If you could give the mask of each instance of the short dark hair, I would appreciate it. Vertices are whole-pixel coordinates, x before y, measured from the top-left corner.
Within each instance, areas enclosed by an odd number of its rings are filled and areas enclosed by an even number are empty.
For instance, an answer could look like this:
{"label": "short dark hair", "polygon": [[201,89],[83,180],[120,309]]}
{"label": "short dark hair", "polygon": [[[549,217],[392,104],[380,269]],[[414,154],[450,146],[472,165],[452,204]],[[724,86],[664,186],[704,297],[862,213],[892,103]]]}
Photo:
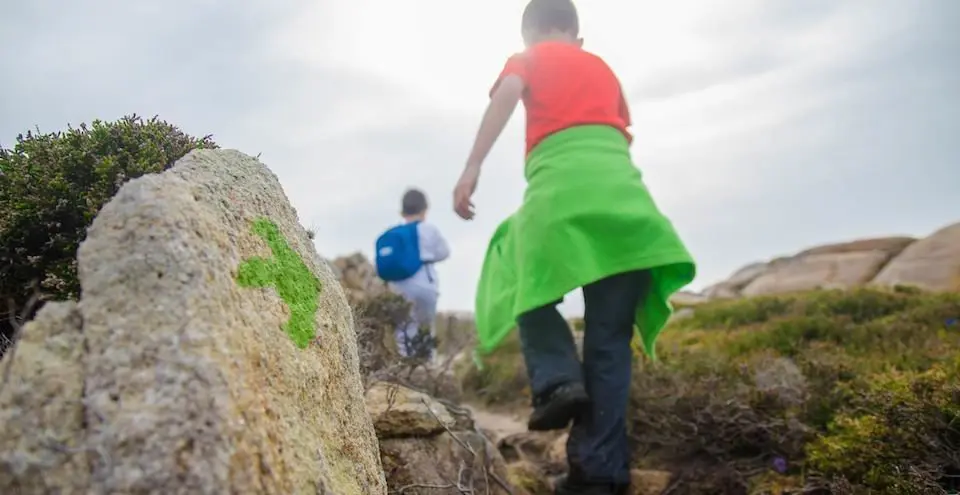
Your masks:
{"label": "short dark hair", "polygon": [[579,21],[576,8],[571,0],[531,0],[524,10],[522,18],[522,29],[540,32],[547,32],[555,29],[579,37]]}
{"label": "short dark hair", "polygon": [[428,206],[427,198],[422,191],[415,189],[409,189],[404,193],[402,200],[402,215],[417,215],[426,211]]}

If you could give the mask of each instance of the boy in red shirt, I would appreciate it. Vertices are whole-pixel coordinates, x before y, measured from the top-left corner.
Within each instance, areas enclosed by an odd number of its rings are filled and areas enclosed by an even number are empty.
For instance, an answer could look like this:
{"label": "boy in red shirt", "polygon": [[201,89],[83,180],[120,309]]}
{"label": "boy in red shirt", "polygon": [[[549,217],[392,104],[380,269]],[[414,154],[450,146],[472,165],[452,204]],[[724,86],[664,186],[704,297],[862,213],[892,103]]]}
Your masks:
{"label": "boy in red shirt", "polygon": [[[466,220],[474,218],[472,199],[483,161],[521,99],[526,110],[526,190],[521,208],[498,227],[488,248],[477,292],[476,319],[480,353],[490,353],[518,325],[535,408],[528,423],[529,430],[560,430],[573,422],[567,446],[569,474],[558,486],[557,494],[625,494],[630,480],[630,458],[625,419],[631,378],[633,325],[637,325],[645,351],[653,359],[655,339],[671,314],[668,297],[694,279],[695,264],[667,218],[657,208],[630,157],[630,115],[618,79],[602,59],[582,49],[577,12],[570,0],[532,0],[524,11],[521,30],[527,50],[510,58],[491,91],[491,98],[466,166],[454,192],[455,211]],[[556,308],[566,294],[582,286],[586,305],[583,362],[579,360],[569,326]]]}

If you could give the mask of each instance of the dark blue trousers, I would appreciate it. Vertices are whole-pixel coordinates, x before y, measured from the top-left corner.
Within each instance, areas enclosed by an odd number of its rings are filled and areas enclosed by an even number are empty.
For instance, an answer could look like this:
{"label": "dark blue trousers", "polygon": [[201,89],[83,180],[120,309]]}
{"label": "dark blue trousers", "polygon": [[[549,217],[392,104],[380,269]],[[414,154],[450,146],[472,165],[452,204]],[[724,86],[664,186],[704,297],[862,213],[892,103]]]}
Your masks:
{"label": "dark blue trousers", "polygon": [[522,314],[518,319],[523,352],[533,395],[540,395],[561,384],[578,381],[583,383],[591,399],[592,405],[590,412],[574,420],[567,446],[570,475],[588,483],[625,484],[630,482],[630,454],[626,426],[626,416],[632,368],[631,342],[637,306],[649,283],[649,271],[637,271],[612,276],[584,287],[585,315],[585,329],[582,365],[579,359],[570,328],[556,308],[558,301]]}

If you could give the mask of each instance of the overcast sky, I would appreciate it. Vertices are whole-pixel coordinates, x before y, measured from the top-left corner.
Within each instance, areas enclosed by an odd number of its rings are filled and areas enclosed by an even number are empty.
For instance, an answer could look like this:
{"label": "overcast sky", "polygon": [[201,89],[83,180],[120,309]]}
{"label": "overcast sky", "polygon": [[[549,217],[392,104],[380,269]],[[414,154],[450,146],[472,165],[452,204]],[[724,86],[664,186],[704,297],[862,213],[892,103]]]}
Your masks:
{"label": "overcast sky", "polygon": [[[476,199],[478,219],[460,222],[451,210],[452,191],[487,100],[487,91],[509,54],[522,49],[518,23],[525,1],[264,0],[36,0],[5,3],[0,11],[0,143],[9,147],[18,133],[37,126],[46,132],[97,119],[114,120],[126,114],[157,115],[195,135],[212,134],[220,145],[260,157],[276,173],[305,225],[316,230],[318,251],[328,258],[360,249],[369,255],[378,232],[398,220],[399,197],[408,185],[423,187],[433,201],[431,220],[447,233],[454,255],[441,269],[442,309],[470,309],[486,243],[498,223],[520,205],[523,188],[522,116],[518,113],[486,164]],[[748,263],[822,243],[889,234],[923,235],[960,218],[960,0],[688,0],[628,1],[579,1],[584,47],[603,56],[620,76],[635,118],[633,154],[656,200],[672,220],[698,261],[699,276],[691,288],[700,289]],[[576,313],[580,302],[573,296],[565,308]]]}

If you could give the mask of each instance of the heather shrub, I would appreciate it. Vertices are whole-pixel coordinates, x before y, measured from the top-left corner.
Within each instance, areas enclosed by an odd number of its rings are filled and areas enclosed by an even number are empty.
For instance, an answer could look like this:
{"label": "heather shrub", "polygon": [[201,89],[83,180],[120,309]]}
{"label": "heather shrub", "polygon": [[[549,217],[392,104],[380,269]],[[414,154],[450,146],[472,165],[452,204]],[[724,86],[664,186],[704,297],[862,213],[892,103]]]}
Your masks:
{"label": "heather shrub", "polygon": [[636,460],[645,467],[668,469],[675,473],[674,493],[869,493],[874,494],[945,493],[960,472],[958,365],[952,365],[960,356],[960,329],[946,323],[960,314],[960,294],[926,294],[915,290],[828,291],[712,303],[697,308],[691,317],[671,325],[659,343],[660,362],[652,363],[638,355],[630,412]]}
{"label": "heather shrub", "polygon": [[79,292],[76,261],[76,250],[85,237],[87,229],[100,209],[126,181],[143,175],[162,171],[193,149],[218,147],[209,137],[195,138],[184,133],[176,127],[155,117],[147,120],[133,114],[114,122],[97,121],[54,133],[28,132],[17,137],[13,148],[0,147],[0,334],[10,337],[12,329],[8,316],[25,303],[34,290],[39,290],[44,300],[76,298]]}

